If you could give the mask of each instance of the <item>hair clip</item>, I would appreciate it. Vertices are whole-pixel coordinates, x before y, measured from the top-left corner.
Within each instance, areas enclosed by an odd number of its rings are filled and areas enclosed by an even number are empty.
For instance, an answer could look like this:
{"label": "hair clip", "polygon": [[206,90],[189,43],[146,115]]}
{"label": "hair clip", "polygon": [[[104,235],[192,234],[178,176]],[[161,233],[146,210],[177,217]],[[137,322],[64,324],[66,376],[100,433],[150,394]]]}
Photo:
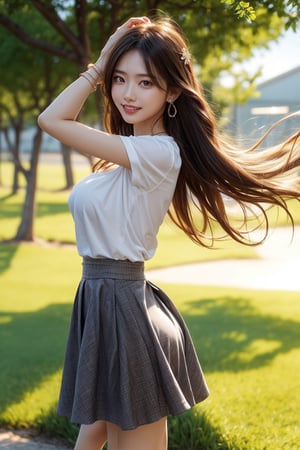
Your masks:
{"label": "hair clip", "polygon": [[189,50],[186,48],[182,48],[181,53],[180,52],[181,56],[180,58],[183,62],[184,60],[184,64],[187,65],[189,64],[191,60],[191,56]]}

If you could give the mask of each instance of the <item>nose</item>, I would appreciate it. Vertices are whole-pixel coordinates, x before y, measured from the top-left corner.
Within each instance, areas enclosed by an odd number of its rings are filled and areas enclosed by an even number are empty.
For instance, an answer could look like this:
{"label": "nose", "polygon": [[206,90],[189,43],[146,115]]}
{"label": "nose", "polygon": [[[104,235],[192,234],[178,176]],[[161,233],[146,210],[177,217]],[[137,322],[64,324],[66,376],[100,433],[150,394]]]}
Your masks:
{"label": "nose", "polygon": [[136,98],[135,90],[134,87],[133,83],[128,83],[126,86],[124,93],[124,100],[128,102],[131,102],[135,100]]}

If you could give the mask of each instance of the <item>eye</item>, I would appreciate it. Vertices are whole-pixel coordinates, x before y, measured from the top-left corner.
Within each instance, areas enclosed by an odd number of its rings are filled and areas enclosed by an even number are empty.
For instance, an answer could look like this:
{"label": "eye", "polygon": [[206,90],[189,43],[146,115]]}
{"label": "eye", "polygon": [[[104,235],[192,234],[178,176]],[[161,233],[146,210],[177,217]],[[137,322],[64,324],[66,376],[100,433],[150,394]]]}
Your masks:
{"label": "eye", "polygon": [[144,87],[149,87],[153,86],[153,85],[152,81],[148,80],[143,80],[139,83]]}
{"label": "eye", "polygon": [[116,83],[123,83],[125,81],[123,77],[119,75],[115,75],[114,77],[113,75],[113,82]]}

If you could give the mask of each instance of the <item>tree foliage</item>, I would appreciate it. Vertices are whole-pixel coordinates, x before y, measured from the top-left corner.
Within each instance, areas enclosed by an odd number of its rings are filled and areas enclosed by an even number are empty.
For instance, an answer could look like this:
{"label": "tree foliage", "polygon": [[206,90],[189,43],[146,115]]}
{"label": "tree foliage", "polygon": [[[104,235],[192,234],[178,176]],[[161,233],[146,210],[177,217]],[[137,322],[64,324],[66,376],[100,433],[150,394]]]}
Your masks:
{"label": "tree foliage", "polygon": [[[281,1],[268,2],[264,2],[269,14],[276,14],[284,20],[285,26],[286,29],[291,28],[295,31],[299,20],[299,15],[300,5],[298,0],[291,0],[285,1],[279,0]],[[221,3],[228,5],[236,14],[240,19],[244,19],[252,21],[256,21],[256,9],[258,5],[263,2],[258,2],[254,1],[248,2],[233,0],[221,0]]]}
{"label": "tree foliage", "polygon": [[[241,47],[254,47],[262,43],[256,41],[256,36],[263,25],[267,31],[272,30],[272,24],[275,16],[283,26],[295,28],[300,18],[300,7],[298,1],[284,0],[270,1],[272,0],[247,2],[231,0],[183,0],[174,2],[162,0],[127,0],[110,2],[103,0],[0,0],[0,23],[21,40],[32,47],[59,57],[78,65],[85,66],[86,61],[97,54],[103,46],[107,38],[114,29],[130,16],[143,15],[147,14],[151,16],[159,14],[163,11],[170,15],[180,23],[189,37],[193,38],[196,31],[203,40],[201,44],[201,56],[209,54],[216,45],[226,51],[230,50],[228,43],[228,35],[234,35]],[[24,8],[28,10],[34,8],[53,29],[59,38],[54,44],[49,35],[37,33],[32,30],[31,23],[19,25],[18,14]],[[252,31],[252,39],[246,42],[239,38],[245,28]]]}
{"label": "tree foliage", "polygon": [[[30,47],[65,61],[65,68],[73,70],[74,75],[85,68],[88,62],[95,60],[111,32],[130,16],[145,15],[159,15],[163,11],[179,22],[188,36],[195,62],[199,67],[199,73],[203,82],[210,88],[219,75],[225,71],[229,72],[234,64],[250,57],[256,48],[268,46],[269,42],[277,38],[285,28],[295,28],[299,22],[300,14],[299,2],[295,0],[269,0],[247,2],[232,0],[179,0],[174,2],[163,0],[122,0],[113,2],[93,0],[0,0],[0,24],[21,41]],[[38,13],[45,26],[42,32],[33,27],[31,21],[20,23],[19,14],[28,12],[33,9]],[[57,36],[53,40],[53,33]]]}

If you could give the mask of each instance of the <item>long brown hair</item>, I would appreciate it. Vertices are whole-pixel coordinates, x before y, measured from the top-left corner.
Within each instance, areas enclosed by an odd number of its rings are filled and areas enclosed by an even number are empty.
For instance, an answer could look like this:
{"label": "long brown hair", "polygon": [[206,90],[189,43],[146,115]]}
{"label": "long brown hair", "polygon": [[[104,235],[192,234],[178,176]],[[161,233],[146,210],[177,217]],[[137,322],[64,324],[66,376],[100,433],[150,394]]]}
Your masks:
{"label": "long brown hair", "polygon": [[[285,143],[271,149],[257,151],[262,139],[246,151],[240,151],[233,148],[218,135],[215,117],[203,93],[203,89],[197,79],[191,61],[182,58],[182,49],[187,49],[187,44],[181,29],[174,22],[167,18],[161,18],[149,23],[136,26],[128,31],[115,46],[108,58],[103,84],[103,90],[105,97],[105,128],[112,133],[126,135],[134,134],[132,126],[123,120],[111,97],[111,88],[114,69],[120,57],[125,53],[133,49],[138,49],[141,53],[150,76],[159,84],[159,80],[164,80],[170,90],[176,90],[181,93],[175,102],[178,113],[175,118],[169,118],[167,111],[167,104],[163,115],[164,125],[167,133],[174,138],[180,149],[182,164],[169,214],[174,223],[181,229],[195,242],[209,247],[207,237],[211,238],[211,245],[214,239],[214,223],[218,223],[228,236],[244,244],[253,245],[245,226],[253,210],[261,213],[267,236],[269,221],[266,210],[269,205],[276,205],[284,209],[293,223],[293,219],[288,209],[286,200],[290,198],[298,198],[300,194],[300,180],[294,173],[300,165],[299,132],[290,137]],[[233,200],[240,208],[242,215],[242,225],[232,220],[226,202],[227,197]],[[201,213],[202,221],[197,220],[197,212]]]}

